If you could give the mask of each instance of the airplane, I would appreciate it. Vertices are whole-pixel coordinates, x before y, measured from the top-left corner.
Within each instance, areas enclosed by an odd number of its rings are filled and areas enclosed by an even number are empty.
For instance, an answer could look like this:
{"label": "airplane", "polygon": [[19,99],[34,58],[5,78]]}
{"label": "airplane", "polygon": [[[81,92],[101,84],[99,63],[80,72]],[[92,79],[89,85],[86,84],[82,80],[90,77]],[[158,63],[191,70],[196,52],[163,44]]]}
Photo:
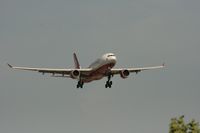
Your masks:
{"label": "airplane", "polygon": [[109,79],[106,81],[105,88],[111,88],[111,87],[113,83],[111,80],[111,76],[112,77],[115,75],[119,75],[124,79],[128,77],[130,73],[137,73],[142,71],[147,70],[162,68],[165,66],[164,63],[162,65],[158,66],[149,67],[133,68],[113,68],[115,65],[117,61],[117,60],[116,56],[112,53],[107,53],[103,55],[103,56],[99,58],[94,62],[87,68],[81,68],[76,53],[73,53],[74,64],[74,68],[70,69],[63,69],[45,68],[41,68],[21,67],[16,67],[9,64],[7,64],[10,68],[22,70],[35,71],[43,74],[48,73],[52,74],[52,77],[63,77],[70,78],[78,80],[77,86],[75,87],[79,88],[83,88],[84,83],[88,83],[93,81],[103,79],[101,78],[106,77]]}

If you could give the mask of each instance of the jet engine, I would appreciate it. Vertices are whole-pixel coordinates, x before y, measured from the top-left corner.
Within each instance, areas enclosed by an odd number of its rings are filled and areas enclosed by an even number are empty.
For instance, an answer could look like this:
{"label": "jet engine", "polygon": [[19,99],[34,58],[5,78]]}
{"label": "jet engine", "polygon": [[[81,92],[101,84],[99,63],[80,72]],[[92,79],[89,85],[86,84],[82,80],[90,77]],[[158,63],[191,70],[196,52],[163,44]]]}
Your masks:
{"label": "jet engine", "polygon": [[72,77],[70,78],[77,79],[80,77],[80,71],[76,70],[75,70],[73,71],[72,71],[70,76]]}
{"label": "jet engine", "polygon": [[120,73],[121,78],[125,79],[126,78],[129,76],[130,72],[127,70],[122,70]]}

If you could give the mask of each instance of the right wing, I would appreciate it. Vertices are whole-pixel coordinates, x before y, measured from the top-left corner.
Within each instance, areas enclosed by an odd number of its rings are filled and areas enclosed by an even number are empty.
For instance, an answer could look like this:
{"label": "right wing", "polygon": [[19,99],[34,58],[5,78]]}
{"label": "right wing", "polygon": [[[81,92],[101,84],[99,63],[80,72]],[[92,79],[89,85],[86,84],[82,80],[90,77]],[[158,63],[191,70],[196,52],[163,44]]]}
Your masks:
{"label": "right wing", "polygon": [[146,70],[152,70],[153,69],[164,68],[165,66],[164,62],[161,66],[146,67],[134,68],[123,68],[115,69],[111,69],[111,72],[114,76],[116,74],[120,74],[120,72],[124,70],[128,70],[129,72],[134,73],[135,72],[136,73]]}
{"label": "right wing", "polygon": [[91,72],[91,69],[87,68],[89,69],[60,69],[46,68],[38,68],[24,67],[16,67],[9,64],[6,64],[11,68],[21,70],[34,71],[39,72],[44,74],[44,73],[59,74],[66,75],[70,75],[72,71],[76,70],[80,71],[81,74],[86,74],[86,75]]}

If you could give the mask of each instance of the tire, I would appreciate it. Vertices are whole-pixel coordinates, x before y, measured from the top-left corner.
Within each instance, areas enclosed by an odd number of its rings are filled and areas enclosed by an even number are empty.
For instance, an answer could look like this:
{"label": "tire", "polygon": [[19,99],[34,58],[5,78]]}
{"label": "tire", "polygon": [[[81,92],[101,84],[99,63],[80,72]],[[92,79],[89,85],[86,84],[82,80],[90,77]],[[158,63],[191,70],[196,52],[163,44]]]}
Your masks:
{"label": "tire", "polygon": [[107,82],[105,85],[105,88],[109,87],[108,86]]}
{"label": "tire", "polygon": [[112,85],[110,84],[108,86],[110,89]]}

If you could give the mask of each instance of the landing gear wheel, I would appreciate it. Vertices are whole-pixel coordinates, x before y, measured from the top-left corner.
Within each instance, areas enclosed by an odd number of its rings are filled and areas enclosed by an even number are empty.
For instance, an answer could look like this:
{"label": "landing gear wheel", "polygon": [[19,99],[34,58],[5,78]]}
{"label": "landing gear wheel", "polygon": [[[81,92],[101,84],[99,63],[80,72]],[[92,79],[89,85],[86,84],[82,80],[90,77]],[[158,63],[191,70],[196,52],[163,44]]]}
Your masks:
{"label": "landing gear wheel", "polygon": [[78,87],[83,88],[84,82],[80,81],[78,81],[77,88],[80,88]]}
{"label": "landing gear wheel", "polygon": [[109,88],[111,88],[111,85],[108,85]]}
{"label": "landing gear wheel", "polygon": [[108,86],[108,84],[105,84],[105,88],[109,87]]}
{"label": "landing gear wheel", "polygon": [[108,80],[106,81],[105,88],[109,88],[107,87],[111,88],[113,83],[111,80],[110,82],[111,76],[114,76],[111,74],[108,75]]}
{"label": "landing gear wheel", "polygon": [[83,88],[83,82],[80,86],[80,88]]}
{"label": "landing gear wheel", "polygon": [[76,87],[79,88],[79,84],[78,83]]}
{"label": "landing gear wheel", "polygon": [[109,88],[107,87],[111,88],[112,86],[112,81],[107,81],[105,85],[105,88]]}
{"label": "landing gear wheel", "polygon": [[110,81],[108,85],[110,89],[112,86],[112,81]]}

